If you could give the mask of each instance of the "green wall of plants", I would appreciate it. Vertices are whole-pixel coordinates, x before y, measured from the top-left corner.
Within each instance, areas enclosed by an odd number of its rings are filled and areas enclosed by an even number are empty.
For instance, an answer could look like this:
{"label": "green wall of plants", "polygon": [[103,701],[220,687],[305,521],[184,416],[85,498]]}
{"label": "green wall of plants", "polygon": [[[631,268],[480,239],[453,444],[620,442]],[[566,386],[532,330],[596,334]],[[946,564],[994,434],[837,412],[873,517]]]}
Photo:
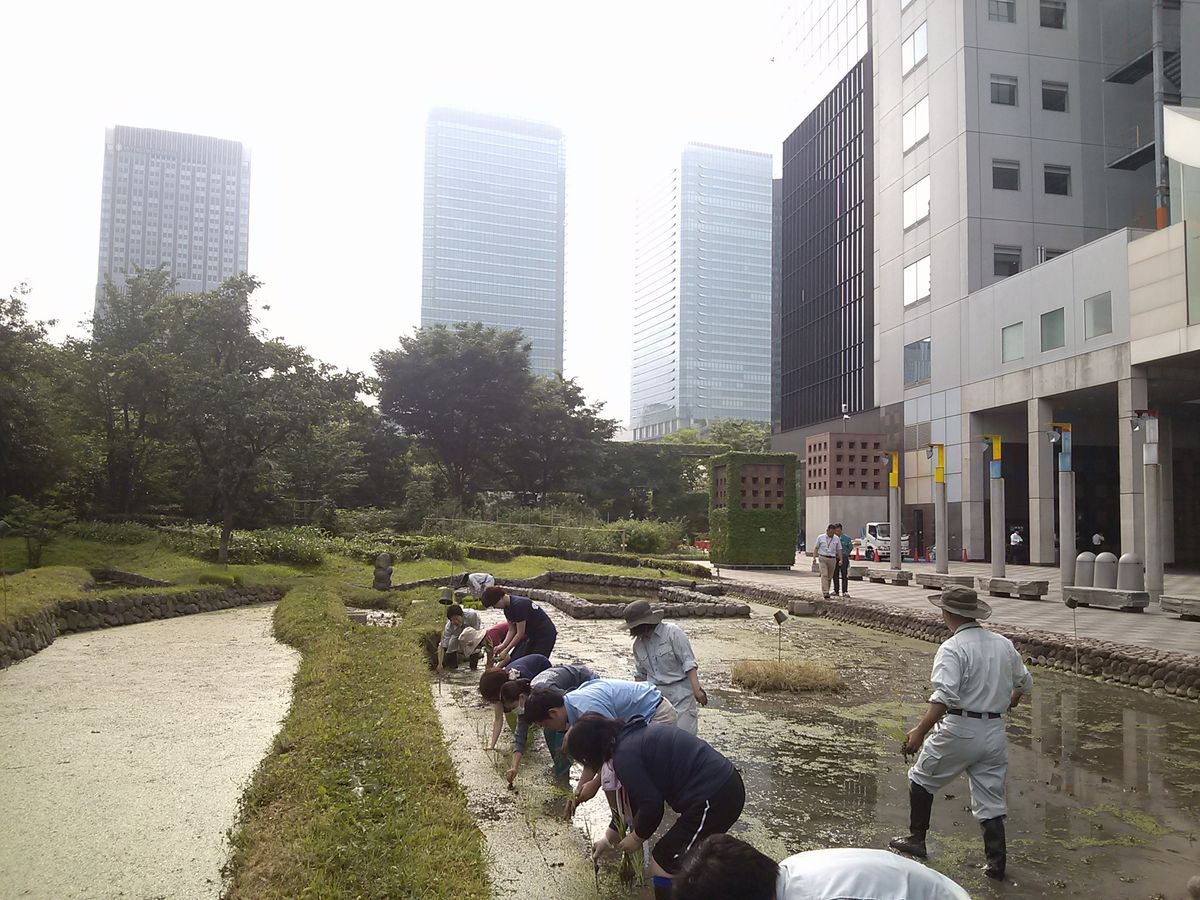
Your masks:
{"label": "green wall of plants", "polygon": [[[796,456],[785,453],[754,453],[733,452],[710,459],[710,559],[717,566],[790,566],[794,564],[797,536],[796,499]],[[764,509],[742,508],[740,495],[742,470],[745,465],[782,464],[784,471],[784,495],[782,509]],[[726,467],[728,491],[728,506],[717,506],[717,469],[722,465]]]}

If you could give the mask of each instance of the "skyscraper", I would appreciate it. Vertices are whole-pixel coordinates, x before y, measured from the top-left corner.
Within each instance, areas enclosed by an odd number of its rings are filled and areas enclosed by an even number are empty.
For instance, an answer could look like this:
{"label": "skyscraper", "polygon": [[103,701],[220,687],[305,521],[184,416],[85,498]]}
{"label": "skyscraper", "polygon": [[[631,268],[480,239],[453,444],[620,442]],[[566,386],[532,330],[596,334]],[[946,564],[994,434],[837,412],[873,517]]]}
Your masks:
{"label": "skyscraper", "polygon": [[240,142],[152,129],[118,126],[106,130],[99,260],[96,304],[99,313],[106,278],[120,285],[139,268],[152,269],[164,264],[175,278],[180,292],[211,290],[227,278],[247,271],[250,170],[250,153]]}
{"label": "skyscraper", "polygon": [[425,171],[422,311],[421,326],[470,322],[522,331],[532,344],[531,365],[535,374],[548,375],[562,371],[563,347],[565,216],[565,158],[562,132],[547,125],[443,109],[432,111],[427,126]]}
{"label": "skyscraper", "polygon": [[633,357],[631,423],[636,440],[644,440],[729,418],[771,421],[772,161],[769,154],[692,143],[683,150],[678,168],[647,195],[639,208],[635,239]]}

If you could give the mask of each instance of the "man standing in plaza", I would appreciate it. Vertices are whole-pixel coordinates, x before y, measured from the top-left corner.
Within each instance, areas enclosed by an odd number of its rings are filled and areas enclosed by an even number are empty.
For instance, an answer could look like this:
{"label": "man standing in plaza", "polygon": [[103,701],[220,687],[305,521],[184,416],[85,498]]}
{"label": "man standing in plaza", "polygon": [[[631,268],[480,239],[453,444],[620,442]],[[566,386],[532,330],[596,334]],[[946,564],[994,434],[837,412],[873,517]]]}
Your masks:
{"label": "man standing in plaza", "polygon": [[674,707],[677,714],[677,726],[694,735],[698,732],[698,707],[707,705],[708,699],[698,680],[698,666],[689,640],[685,632],[676,625],[663,621],[663,611],[654,609],[646,600],[638,600],[626,606],[625,619],[633,637],[634,673],[636,681],[645,681],[655,686]]}
{"label": "man standing in plaza", "polygon": [[826,532],[817,538],[815,551],[820,569],[821,589],[824,598],[828,599],[830,595],[830,581],[836,578],[842,555],[842,545],[841,540],[835,533],[835,526],[831,524],[827,526]]}
{"label": "man standing in plaza", "polygon": [[844,534],[843,524],[838,522],[835,526],[835,532],[841,544],[841,556],[835,573],[832,592],[833,596],[839,596],[839,577],[840,579],[840,597],[850,598],[848,587],[848,575],[853,544],[852,540],[849,536]]}
{"label": "man standing in plaza", "polygon": [[890,841],[890,849],[924,859],[927,855],[926,844],[934,794],[964,771],[968,772],[973,814],[981,826],[987,863],[983,874],[1000,881],[1004,878],[1006,863],[1005,819],[1007,812],[1005,789],[1008,753],[1004,714],[1030,694],[1032,679],[1011,640],[981,627],[979,622],[991,615],[991,608],[970,588],[954,585],[929,599],[942,610],[943,621],[953,634],[937,650],[931,676],[933,689],[924,718],[905,736],[904,753],[920,753],[910,772],[910,834]]}

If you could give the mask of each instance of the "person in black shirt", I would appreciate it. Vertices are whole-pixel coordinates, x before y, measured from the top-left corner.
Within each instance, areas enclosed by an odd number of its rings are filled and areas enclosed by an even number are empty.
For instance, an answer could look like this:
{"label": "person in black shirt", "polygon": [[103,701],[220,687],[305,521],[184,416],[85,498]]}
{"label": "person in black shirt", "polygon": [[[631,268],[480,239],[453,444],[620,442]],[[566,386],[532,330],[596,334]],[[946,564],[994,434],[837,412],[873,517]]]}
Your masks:
{"label": "person in black shirt", "polygon": [[741,776],[729,760],[702,740],[672,725],[648,725],[640,716],[626,722],[588,712],[568,732],[566,745],[570,755],[587,767],[597,770],[610,758],[621,787],[627,792],[634,815],[631,829],[618,846],[623,852],[635,852],[655,833],[661,823],[666,803],[680,815],[674,825],[660,838],[653,851],[650,869],[656,898],[671,897],[671,876],[680,870],[684,857],[707,835],[726,832],[738,819],[745,803],[745,791]]}
{"label": "person in black shirt", "polygon": [[533,653],[549,657],[557,640],[557,630],[549,616],[527,597],[512,595],[499,586],[490,586],[482,593],[482,603],[485,608],[500,608],[509,624],[508,636],[496,650],[498,661],[505,662]]}

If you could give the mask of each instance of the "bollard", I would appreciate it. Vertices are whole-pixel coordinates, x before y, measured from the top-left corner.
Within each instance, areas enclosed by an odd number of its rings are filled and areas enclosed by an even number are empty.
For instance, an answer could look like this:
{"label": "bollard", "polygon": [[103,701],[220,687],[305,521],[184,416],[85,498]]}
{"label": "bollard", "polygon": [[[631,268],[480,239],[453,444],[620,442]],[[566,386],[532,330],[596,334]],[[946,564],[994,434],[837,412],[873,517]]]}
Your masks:
{"label": "bollard", "polygon": [[1096,557],[1094,587],[1108,589],[1115,589],[1117,582],[1117,557],[1109,552],[1103,552]]}
{"label": "bollard", "polygon": [[1076,559],[1074,585],[1082,587],[1094,587],[1096,555],[1086,551],[1079,554]]}
{"label": "bollard", "polygon": [[373,586],[376,590],[387,591],[391,589],[391,579],[393,572],[393,559],[391,554],[385,552],[379,554],[376,558],[374,564],[374,575]]}
{"label": "bollard", "polygon": [[1117,566],[1117,588],[1121,590],[1138,591],[1145,591],[1145,572],[1142,560],[1135,553],[1125,553],[1119,558]]}

